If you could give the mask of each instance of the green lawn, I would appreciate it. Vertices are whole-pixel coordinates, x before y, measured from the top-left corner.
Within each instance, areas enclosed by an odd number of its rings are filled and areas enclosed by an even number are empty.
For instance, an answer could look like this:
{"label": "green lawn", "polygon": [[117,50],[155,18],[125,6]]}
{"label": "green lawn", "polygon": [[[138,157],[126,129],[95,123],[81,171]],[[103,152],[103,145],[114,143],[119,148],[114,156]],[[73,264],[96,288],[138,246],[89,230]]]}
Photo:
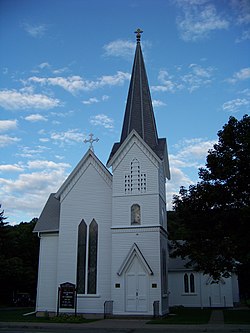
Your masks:
{"label": "green lawn", "polygon": [[160,319],[155,319],[147,323],[152,324],[204,324],[208,323],[211,314],[211,310],[209,309],[188,308],[184,308],[180,307],[182,308],[176,308],[170,309],[170,313],[166,318]]}
{"label": "green lawn", "polygon": [[227,324],[250,324],[250,309],[242,310],[234,309],[230,309],[228,310],[223,310],[224,318],[224,322]]}
{"label": "green lawn", "polygon": [[62,315],[58,317],[52,317],[50,318],[46,317],[36,318],[35,314],[27,316],[23,316],[23,314],[29,313],[35,310],[32,308],[17,308],[1,309],[0,307],[0,322],[37,322],[58,323],[84,323],[94,321],[92,320],[88,320],[81,316],[76,316],[78,317],[72,316]]}

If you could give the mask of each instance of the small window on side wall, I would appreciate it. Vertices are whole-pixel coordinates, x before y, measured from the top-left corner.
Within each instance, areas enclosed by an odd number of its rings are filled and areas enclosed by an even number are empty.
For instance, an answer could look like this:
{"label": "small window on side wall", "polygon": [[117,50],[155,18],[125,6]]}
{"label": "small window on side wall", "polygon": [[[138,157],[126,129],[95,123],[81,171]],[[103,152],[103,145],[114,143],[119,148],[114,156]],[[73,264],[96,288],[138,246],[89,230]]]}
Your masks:
{"label": "small window on side wall", "polygon": [[189,294],[195,293],[195,278],[193,273],[189,274],[185,273],[184,276],[184,293]]}
{"label": "small window on side wall", "polygon": [[131,223],[132,225],[136,225],[141,224],[141,215],[140,206],[137,204],[133,204],[131,207]]}

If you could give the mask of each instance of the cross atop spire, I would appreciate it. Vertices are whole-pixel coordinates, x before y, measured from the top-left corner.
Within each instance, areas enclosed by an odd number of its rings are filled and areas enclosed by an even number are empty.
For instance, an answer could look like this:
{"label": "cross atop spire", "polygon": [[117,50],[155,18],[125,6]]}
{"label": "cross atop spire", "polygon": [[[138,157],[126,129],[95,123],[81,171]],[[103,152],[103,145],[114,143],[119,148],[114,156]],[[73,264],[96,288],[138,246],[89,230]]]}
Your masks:
{"label": "cross atop spire", "polygon": [[93,135],[94,136],[91,132],[89,135],[90,139],[87,140],[86,138],[84,141],[84,143],[90,143],[89,149],[93,151],[94,152],[93,142],[98,142],[99,140],[99,138],[97,138],[93,139]]}
{"label": "cross atop spire", "polygon": [[136,37],[137,43],[140,43],[141,35],[143,32],[139,27],[135,32],[136,33]]}

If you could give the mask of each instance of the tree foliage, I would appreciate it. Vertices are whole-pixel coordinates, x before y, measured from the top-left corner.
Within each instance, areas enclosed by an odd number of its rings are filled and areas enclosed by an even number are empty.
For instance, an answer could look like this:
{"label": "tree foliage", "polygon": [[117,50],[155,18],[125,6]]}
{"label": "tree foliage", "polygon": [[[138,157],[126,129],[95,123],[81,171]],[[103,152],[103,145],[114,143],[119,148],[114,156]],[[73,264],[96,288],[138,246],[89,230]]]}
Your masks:
{"label": "tree foliage", "polygon": [[201,270],[217,279],[222,276],[226,277],[235,271],[242,272],[250,268],[249,224],[250,220],[250,117],[246,115],[240,120],[230,116],[228,123],[218,133],[218,142],[208,153],[205,167],[199,170],[200,181],[195,185],[190,186],[188,190],[182,186],[178,195],[174,196],[174,209],[178,217],[178,227],[186,243],[180,244],[175,240],[173,256],[190,257],[190,265],[194,265],[197,270]]}
{"label": "tree foliage", "polygon": [[0,301],[6,303],[11,303],[13,296],[18,292],[28,292],[35,299],[35,294],[37,281],[38,261],[39,241],[36,235],[33,234],[33,230],[37,220],[35,217],[30,223],[23,222],[17,225],[12,226],[5,222],[4,212],[0,212]]}

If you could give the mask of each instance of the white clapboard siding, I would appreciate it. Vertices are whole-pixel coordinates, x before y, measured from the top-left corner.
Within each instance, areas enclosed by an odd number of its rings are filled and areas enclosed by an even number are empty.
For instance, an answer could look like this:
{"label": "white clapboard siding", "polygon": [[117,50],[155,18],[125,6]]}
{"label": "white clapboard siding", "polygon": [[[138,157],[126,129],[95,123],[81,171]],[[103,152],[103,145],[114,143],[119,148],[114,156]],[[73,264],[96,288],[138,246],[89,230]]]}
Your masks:
{"label": "white clapboard siding", "polygon": [[57,273],[56,269],[57,265],[58,241],[58,234],[41,234],[40,237],[39,269],[37,290],[37,298],[36,311],[43,311],[54,312],[56,308],[57,290]]}
{"label": "white clapboard siding", "polygon": [[76,283],[78,226],[83,218],[88,227],[94,218],[98,225],[98,248],[97,295],[86,298],[86,296],[78,297],[78,312],[103,312],[103,302],[110,298],[110,292],[111,238],[110,230],[111,224],[111,210],[112,190],[111,185],[107,182],[98,166],[92,160],[84,172],[64,198],[61,205],[58,264],[58,277],[57,284],[67,282]]}
{"label": "white clapboard siding", "polygon": [[[125,313],[125,295],[124,291],[125,285],[125,273],[120,276],[117,273],[134,243],[136,244],[152,270],[153,275],[149,275],[149,289],[148,310],[148,314],[152,314],[152,305],[154,300],[159,300],[161,284],[160,279],[160,252],[159,254],[160,244],[159,233],[158,228],[153,228],[147,229],[143,228],[134,230],[118,229],[112,229],[112,234],[112,299],[114,302],[114,314],[120,314]],[[159,288],[152,288],[152,283],[156,283]],[[115,284],[120,284],[120,288],[114,288]]]}

